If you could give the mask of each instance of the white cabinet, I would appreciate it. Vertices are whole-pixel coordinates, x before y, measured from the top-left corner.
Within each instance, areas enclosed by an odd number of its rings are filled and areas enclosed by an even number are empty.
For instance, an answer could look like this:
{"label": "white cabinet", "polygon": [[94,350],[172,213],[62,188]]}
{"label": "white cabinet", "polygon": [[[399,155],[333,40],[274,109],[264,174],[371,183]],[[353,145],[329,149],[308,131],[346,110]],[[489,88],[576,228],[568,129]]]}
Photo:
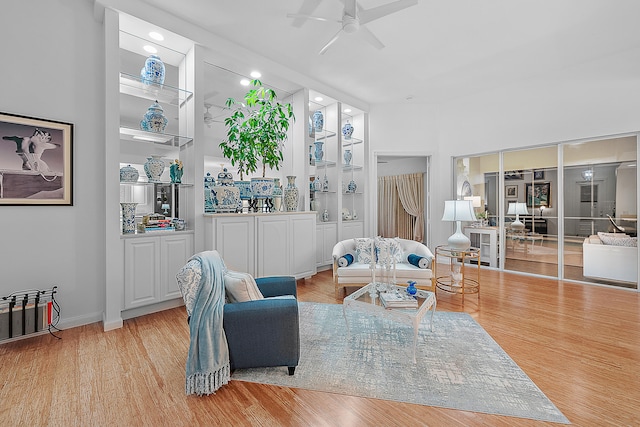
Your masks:
{"label": "white cabinet", "polygon": [[321,223],[316,226],[316,265],[319,266],[329,265],[333,263],[332,254],[333,248],[337,242],[337,223]]}
{"label": "white cabinet", "polygon": [[364,232],[364,226],[363,222],[359,221],[344,221],[342,227],[342,235],[341,240],[345,240],[354,238],[359,237],[365,237]]}
{"label": "white cabinet", "polygon": [[471,240],[471,247],[480,249],[480,262],[486,263],[491,267],[498,267],[498,227],[465,227],[464,230],[465,235]]}
{"label": "white cabinet", "polygon": [[132,238],[124,239],[125,272],[124,291],[124,297],[125,309],[135,308],[182,297],[176,281],[175,275],[192,254],[193,242],[193,234],[177,233],[169,235]]}
{"label": "white cabinet", "polygon": [[294,212],[296,213],[214,214],[205,214],[206,250],[217,250],[221,255],[227,267],[233,270],[247,272],[256,277],[276,275],[287,275],[294,276],[298,279],[316,274],[316,220],[315,212]]}

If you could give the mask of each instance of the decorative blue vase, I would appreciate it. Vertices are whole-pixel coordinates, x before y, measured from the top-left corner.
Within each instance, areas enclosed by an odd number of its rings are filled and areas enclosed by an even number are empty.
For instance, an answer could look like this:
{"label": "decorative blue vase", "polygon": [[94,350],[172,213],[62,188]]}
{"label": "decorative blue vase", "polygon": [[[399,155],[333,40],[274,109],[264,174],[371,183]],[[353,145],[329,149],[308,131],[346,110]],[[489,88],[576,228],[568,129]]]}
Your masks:
{"label": "decorative blue vase", "polygon": [[215,212],[220,213],[233,213],[237,212],[240,202],[240,190],[234,184],[232,173],[228,172],[227,168],[224,168],[218,175],[217,184],[213,188]]}
{"label": "decorative blue vase", "polygon": [[322,132],[323,128],[323,115],[321,111],[320,110],[316,110],[313,115],[313,122],[314,128],[316,132]]}
{"label": "decorative blue vase", "polygon": [[160,105],[157,100],[148,108],[148,109],[140,123],[140,128],[145,131],[159,133],[163,132],[168,122],[166,118],[163,113],[163,109]]}
{"label": "decorative blue vase", "polygon": [[120,182],[133,182],[131,183],[137,182],[139,177],[139,173],[138,170],[130,165],[129,165],[122,167],[120,170]]}
{"label": "decorative blue vase", "polygon": [[314,153],[316,162],[318,162],[322,161],[324,153],[322,149],[323,147],[323,141],[315,141],[315,151]]}
{"label": "decorative blue vase", "polygon": [[346,149],[343,156],[345,164],[344,162],[345,167],[346,166],[350,166],[351,164],[352,157],[352,153],[350,149]]}
{"label": "decorative blue vase", "polygon": [[240,192],[240,199],[243,200],[250,200],[252,197],[251,186],[251,182],[249,181],[234,181],[234,185],[239,188]]}
{"label": "decorative blue vase", "polygon": [[146,59],[144,67],[141,71],[141,78],[143,83],[148,84],[154,84],[163,85],[165,78],[165,66],[163,62],[159,57],[155,55],[151,55]]}
{"label": "decorative blue vase", "polygon": [[408,281],[408,286],[406,290],[407,294],[413,296],[417,293],[417,289],[415,285],[417,283],[414,281]]}
{"label": "decorative blue vase", "polygon": [[258,199],[266,199],[271,197],[273,193],[274,187],[274,178],[251,178],[251,190],[253,198]]}
{"label": "decorative blue vase", "polygon": [[354,130],[353,126],[350,124],[348,120],[347,120],[346,124],[343,126],[342,131],[343,136],[345,140],[350,140]]}
{"label": "decorative blue vase", "polygon": [[347,188],[349,193],[355,193],[357,188],[357,186],[354,180],[351,180],[349,183]]}
{"label": "decorative blue vase", "polygon": [[136,225],[135,221],[135,217],[136,207],[138,203],[120,203],[122,211],[122,233],[124,234],[135,233]]}
{"label": "decorative blue vase", "polygon": [[215,212],[214,200],[214,196],[212,192],[213,188],[215,185],[215,178],[211,176],[211,175],[208,171],[204,179],[204,189],[205,209],[205,213],[211,213]]}
{"label": "decorative blue vase", "polygon": [[144,164],[144,169],[148,179],[148,182],[153,183],[161,183],[161,177],[163,173],[165,168],[165,164],[161,156],[155,155],[150,156]]}
{"label": "decorative blue vase", "polygon": [[296,176],[287,176],[288,183],[284,190],[284,202],[286,211],[290,212],[297,211],[298,207],[299,197],[299,191],[295,183]]}
{"label": "decorative blue vase", "polygon": [[329,182],[327,177],[326,172],[325,173],[322,184],[322,191],[324,192],[328,192],[329,190]]}

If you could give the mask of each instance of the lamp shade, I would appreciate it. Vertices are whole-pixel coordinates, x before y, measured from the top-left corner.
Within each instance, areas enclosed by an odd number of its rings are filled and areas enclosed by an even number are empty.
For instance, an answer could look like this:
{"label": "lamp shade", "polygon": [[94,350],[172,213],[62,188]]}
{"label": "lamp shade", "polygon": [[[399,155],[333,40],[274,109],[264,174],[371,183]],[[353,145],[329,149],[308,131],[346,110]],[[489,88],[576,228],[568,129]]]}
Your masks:
{"label": "lamp shade", "polygon": [[464,197],[464,200],[468,200],[471,201],[474,208],[477,208],[482,206],[482,201],[480,196],[468,196]]}
{"label": "lamp shade", "polygon": [[443,216],[441,221],[476,221],[476,219],[473,207],[472,201],[468,200],[454,200],[450,201],[445,201],[445,207]]}
{"label": "lamp shade", "polygon": [[512,215],[520,215],[518,214],[528,215],[527,207],[526,203],[520,202],[510,202],[509,205],[507,214]]}

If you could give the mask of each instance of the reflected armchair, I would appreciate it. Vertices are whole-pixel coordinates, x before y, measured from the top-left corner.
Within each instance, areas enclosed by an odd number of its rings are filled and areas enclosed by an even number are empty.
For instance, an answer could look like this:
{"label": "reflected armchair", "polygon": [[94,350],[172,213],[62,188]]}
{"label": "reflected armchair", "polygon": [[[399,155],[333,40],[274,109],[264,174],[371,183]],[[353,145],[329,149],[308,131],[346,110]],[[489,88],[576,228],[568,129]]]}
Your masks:
{"label": "reflected armchair", "polygon": [[607,216],[614,229],[615,230],[619,232],[627,234],[632,237],[636,237],[637,235],[637,229],[629,227],[623,227],[617,224],[611,216],[607,214],[606,216]]}

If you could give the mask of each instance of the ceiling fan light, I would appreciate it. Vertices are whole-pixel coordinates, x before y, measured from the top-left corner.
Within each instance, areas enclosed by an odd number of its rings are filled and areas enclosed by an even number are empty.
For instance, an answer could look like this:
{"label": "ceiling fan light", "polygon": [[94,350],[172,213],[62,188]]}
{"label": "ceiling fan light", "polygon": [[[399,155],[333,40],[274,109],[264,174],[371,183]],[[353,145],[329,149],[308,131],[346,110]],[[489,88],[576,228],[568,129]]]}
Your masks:
{"label": "ceiling fan light", "polygon": [[347,33],[353,33],[357,31],[359,29],[360,25],[358,19],[352,17],[344,14],[343,19],[343,30]]}

